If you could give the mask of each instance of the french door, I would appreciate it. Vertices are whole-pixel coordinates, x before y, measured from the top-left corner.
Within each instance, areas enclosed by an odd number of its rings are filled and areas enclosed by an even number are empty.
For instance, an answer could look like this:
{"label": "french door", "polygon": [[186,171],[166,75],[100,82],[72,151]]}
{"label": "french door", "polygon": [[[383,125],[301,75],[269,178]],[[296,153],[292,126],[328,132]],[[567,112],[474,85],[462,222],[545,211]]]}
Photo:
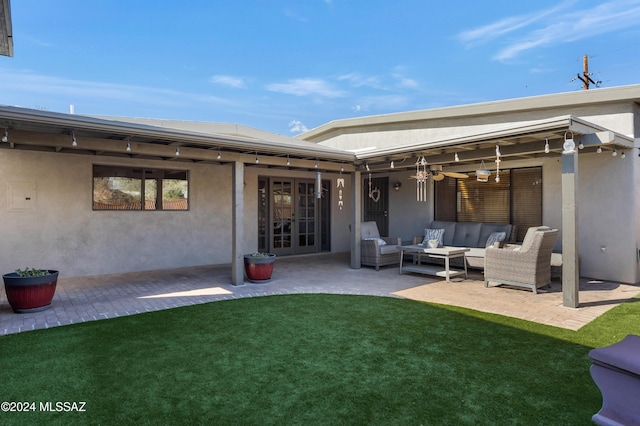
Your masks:
{"label": "french door", "polygon": [[271,178],[268,185],[260,188],[261,192],[266,195],[267,191],[270,195],[268,200],[264,197],[259,197],[266,202],[264,206],[264,214],[271,219],[264,224],[269,226],[268,231],[266,225],[260,232],[265,232],[265,238],[258,239],[269,245],[269,251],[279,255],[310,253],[320,251],[321,247],[320,235],[321,223],[319,219],[321,213],[320,200],[316,198],[315,187],[315,180],[309,179]]}

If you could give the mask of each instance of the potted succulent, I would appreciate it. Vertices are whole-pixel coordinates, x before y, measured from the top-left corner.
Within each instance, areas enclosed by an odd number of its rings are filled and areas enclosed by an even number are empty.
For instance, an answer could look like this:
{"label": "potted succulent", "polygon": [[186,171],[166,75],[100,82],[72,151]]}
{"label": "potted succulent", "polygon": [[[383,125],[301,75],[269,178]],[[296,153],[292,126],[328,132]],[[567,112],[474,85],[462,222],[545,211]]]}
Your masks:
{"label": "potted succulent", "polygon": [[249,254],[245,254],[244,259],[245,273],[249,282],[256,283],[262,283],[270,281],[274,266],[276,255],[272,253],[267,253],[256,252]]}
{"label": "potted succulent", "polygon": [[4,285],[8,301],[15,313],[22,313],[34,312],[46,309],[50,306],[57,285],[58,271],[43,269],[26,268],[23,270],[19,269],[14,272],[3,275]]}

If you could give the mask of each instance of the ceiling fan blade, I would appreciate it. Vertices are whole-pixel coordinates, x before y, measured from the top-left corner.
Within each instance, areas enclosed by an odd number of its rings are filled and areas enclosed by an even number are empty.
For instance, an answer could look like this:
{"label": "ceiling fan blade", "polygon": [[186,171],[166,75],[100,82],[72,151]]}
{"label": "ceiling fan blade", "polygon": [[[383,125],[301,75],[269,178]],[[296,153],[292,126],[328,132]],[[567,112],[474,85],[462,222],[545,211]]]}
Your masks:
{"label": "ceiling fan blade", "polygon": [[444,175],[454,178],[468,178],[469,176],[468,174],[455,172],[440,172]]}
{"label": "ceiling fan blade", "polygon": [[440,181],[444,179],[445,177],[446,176],[442,173],[434,173],[432,176],[433,180],[436,181]]}

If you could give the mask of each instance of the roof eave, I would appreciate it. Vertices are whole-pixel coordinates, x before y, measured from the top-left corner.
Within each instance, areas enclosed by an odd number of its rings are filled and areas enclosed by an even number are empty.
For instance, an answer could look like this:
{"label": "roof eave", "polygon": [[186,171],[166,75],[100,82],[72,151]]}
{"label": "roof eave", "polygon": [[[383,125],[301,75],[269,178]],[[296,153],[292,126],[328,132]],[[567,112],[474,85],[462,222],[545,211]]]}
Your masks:
{"label": "roof eave", "polygon": [[306,142],[309,146],[301,146],[294,143],[285,145],[280,141],[258,140],[253,138],[239,137],[220,134],[202,133],[164,127],[98,118],[88,116],[59,113],[7,106],[0,106],[0,121],[26,121],[61,128],[78,131],[83,130],[120,134],[124,137],[131,136],[136,136],[168,140],[175,139],[182,142],[199,144],[211,147],[219,147],[284,155],[286,154],[309,157],[316,156],[325,159],[344,161],[352,161],[356,158],[353,153]]}
{"label": "roof eave", "polygon": [[601,103],[631,101],[640,102],[640,85],[631,85],[608,88],[603,88],[586,91],[578,91],[503,100],[464,105],[370,116],[332,121],[297,136],[299,138],[305,140],[313,140],[325,134],[342,129],[412,122],[436,119],[466,117],[484,115],[502,114],[502,113]]}

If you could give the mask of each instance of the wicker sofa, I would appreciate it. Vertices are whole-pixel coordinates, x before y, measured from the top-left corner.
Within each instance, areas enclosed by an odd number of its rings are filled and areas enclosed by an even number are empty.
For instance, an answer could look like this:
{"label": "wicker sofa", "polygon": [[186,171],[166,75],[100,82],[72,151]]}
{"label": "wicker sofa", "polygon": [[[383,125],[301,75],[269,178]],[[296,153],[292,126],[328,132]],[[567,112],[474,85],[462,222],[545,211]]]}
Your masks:
{"label": "wicker sofa", "polygon": [[[442,245],[446,246],[465,247],[470,249],[465,256],[468,267],[484,269],[484,259],[487,242],[494,232],[505,233],[504,242],[511,242],[515,241],[515,227],[510,224],[500,224],[475,222],[432,221],[430,225],[424,229],[444,229],[444,233],[442,236]],[[423,242],[424,235],[414,236],[413,243],[418,244]],[[451,264],[455,266],[461,266],[462,259],[452,259]],[[438,263],[438,259],[422,259]],[[454,265],[459,261],[460,265]]]}

